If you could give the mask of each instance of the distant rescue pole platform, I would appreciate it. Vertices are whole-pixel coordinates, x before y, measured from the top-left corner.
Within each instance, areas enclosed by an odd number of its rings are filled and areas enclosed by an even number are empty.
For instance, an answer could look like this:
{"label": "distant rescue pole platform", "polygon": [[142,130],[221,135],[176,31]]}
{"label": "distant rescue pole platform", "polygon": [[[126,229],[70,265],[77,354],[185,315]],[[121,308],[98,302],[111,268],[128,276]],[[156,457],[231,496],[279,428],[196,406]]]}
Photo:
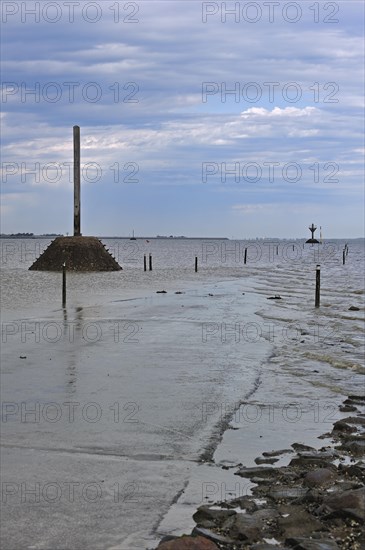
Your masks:
{"label": "distant rescue pole platform", "polygon": [[311,238],[306,241],[306,243],[310,243],[312,244],[317,243],[318,245],[319,241],[314,237],[314,232],[315,232],[317,228],[312,222],[312,225],[308,227],[311,232]]}
{"label": "distant rescue pole platform", "polygon": [[80,184],[81,180],[80,163],[80,126],[74,126],[73,129],[74,160],[74,236],[81,236],[81,219],[80,196]]}
{"label": "distant rescue pole platform", "polygon": [[312,222],[312,224],[309,228],[309,229],[311,232],[311,239],[314,239],[314,232],[315,232],[317,228]]}

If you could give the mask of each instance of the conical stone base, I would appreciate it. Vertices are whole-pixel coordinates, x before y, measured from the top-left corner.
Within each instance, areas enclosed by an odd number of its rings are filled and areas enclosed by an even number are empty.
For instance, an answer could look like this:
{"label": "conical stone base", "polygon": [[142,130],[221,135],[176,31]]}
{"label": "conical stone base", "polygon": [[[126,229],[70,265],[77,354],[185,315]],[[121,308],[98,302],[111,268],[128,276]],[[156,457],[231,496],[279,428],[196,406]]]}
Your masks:
{"label": "conical stone base", "polygon": [[97,271],[117,271],[123,269],[105,248],[101,241],[95,237],[72,236],[70,237],[57,237],[31,266],[29,270],[50,271],[61,271],[64,262],[68,271],[78,271],[82,272]]}
{"label": "conical stone base", "polygon": [[319,244],[319,241],[318,240],[314,238],[311,238],[307,240],[306,243],[317,244]]}

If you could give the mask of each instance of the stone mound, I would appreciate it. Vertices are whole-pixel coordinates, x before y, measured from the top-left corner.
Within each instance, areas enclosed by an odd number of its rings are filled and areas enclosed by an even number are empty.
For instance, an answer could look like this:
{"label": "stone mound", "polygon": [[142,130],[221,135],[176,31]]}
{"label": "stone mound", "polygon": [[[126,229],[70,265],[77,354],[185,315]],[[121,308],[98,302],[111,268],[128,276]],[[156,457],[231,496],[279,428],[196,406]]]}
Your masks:
{"label": "stone mound", "polygon": [[48,247],[35,262],[31,265],[30,270],[47,271],[62,271],[63,262],[65,263],[67,271],[78,271],[82,272],[97,271],[118,271],[122,269],[115,259],[106,249],[102,242],[97,237],[72,236],[70,237],[58,237],[50,243]]}

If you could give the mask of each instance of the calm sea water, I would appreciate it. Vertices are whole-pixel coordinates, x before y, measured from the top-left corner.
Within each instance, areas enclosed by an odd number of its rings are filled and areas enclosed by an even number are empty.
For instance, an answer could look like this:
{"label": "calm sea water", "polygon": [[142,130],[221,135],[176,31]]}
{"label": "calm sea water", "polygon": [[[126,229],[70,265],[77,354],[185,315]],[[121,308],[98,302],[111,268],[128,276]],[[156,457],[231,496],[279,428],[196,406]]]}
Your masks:
{"label": "calm sea water", "polygon": [[[280,295],[282,300],[266,301],[264,306],[258,304],[256,313],[262,319],[256,329],[252,326],[250,335],[245,334],[244,320],[229,315],[229,299],[226,316],[221,321],[237,327],[229,337],[233,345],[245,340],[268,341],[273,347],[272,359],[293,374],[308,376],[308,372],[317,366],[325,375],[318,384],[329,384],[336,391],[349,391],[355,375],[364,372],[362,361],[364,349],[364,268],[365,247],[363,239],[326,241],[319,245],[309,245],[300,240],[287,241],[251,240],[247,241],[184,239],[102,239],[123,268],[122,272],[108,273],[68,274],[68,304],[77,307],[95,306],[117,300],[123,300],[152,295],[158,290],[176,291],[182,288],[198,288],[200,284],[217,281],[236,280],[256,295],[266,297]],[[51,241],[43,239],[2,239],[1,244],[1,266],[3,319],[19,318],[35,310],[46,311],[60,306],[61,281],[60,274],[28,271],[29,267]],[[318,263],[321,267],[321,308],[314,309],[315,268]],[[151,254],[153,259],[153,272],[143,272],[143,256]],[[343,250],[348,244],[348,252],[343,266]],[[198,258],[198,273],[194,272],[194,257]],[[349,311],[350,306],[359,307],[359,311]],[[244,265],[245,249],[248,261]]]}

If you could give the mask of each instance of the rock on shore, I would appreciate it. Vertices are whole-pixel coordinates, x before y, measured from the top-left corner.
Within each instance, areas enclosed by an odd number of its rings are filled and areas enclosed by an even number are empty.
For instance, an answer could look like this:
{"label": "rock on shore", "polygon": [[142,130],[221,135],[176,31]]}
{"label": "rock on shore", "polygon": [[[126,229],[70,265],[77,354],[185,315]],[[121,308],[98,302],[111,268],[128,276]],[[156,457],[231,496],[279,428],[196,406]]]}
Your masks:
{"label": "rock on shore", "polygon": [[[352,415],[335,423],[331,434],[333,445],[319,450],[293,442],[293,454],[288,466],[275,467],[264,465],[248,468],[241,467],[235,474],[249,479],[256,484],[252,490],[252,496],[243,496],[232,500],[199,507],[193,518],[197,524],[190,536],[176,537],[160,543],[158,550],[212,550],[216,548],[228,550],[299,550],[365,550],[364,531],[365,509],[365,416],[363,410],[365,406],[365,396],[349,396],[340,408],[349,407]],[[265,452],[262,457],[279,456],[278,452]],[[286,448],[282,453],[289,453]]]}

